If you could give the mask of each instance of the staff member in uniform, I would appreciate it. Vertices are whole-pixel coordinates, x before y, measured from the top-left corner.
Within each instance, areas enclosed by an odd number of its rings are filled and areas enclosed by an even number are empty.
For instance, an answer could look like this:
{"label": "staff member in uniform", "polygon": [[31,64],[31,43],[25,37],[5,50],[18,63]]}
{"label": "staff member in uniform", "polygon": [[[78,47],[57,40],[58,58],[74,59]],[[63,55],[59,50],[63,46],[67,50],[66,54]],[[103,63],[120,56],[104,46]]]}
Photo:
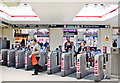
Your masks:
{"label": "staff member in uniform", "polygon": [[67,53],[69,50],[69,49],[73,49],[72,48],[73,45],[74,47],[73,42],[70,41],[70,37],[66,37],[67,42],[64,44],[64,46]]}
{"label": "staff member in uniform", "polygon": [[[40,48],[39,44],[38,44],[36,39],[33,39],[33,45],[34,43],[32,54],[34,54],[38,62],[39,62],[40,54]],[[35,65],[34,66],[34,70],[35,68],[34,72],[35,73],[31,75],[38,75],[38,72],[40,68],[42,71],[43,67],[38,64],[37,64]],[[31,55],[31,57],[32,57],[32,56]]]}

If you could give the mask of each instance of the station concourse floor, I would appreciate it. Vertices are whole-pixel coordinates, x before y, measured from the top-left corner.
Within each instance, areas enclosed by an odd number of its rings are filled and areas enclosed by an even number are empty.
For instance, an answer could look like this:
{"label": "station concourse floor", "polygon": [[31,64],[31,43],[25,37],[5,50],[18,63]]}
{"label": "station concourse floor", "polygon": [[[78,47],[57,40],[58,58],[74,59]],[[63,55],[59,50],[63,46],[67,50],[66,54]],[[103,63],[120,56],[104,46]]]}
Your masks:
{"label": "station concourse floor", "polygon": [[[32,71],[34,70],[26,71],[23,69],[16,69],[12,67],[0,66],[0,74],[2,78],[2,81],[95,81],[93,80],[94,78],[94,74],[93,74],[87,76],[82,79],[77,79],[75,78],[75,74],[71,74],[71,75],[65,77],[61,77],[60,74],[61,73],[58,73],[50,75],[49,75],[45,72],[47,71],[41,72],[40,71],[38,76],[34,76],[30,75],[34,72]],[[103,79],[105,80],[101,80],[104,81],[118,81],[118,79]]]}

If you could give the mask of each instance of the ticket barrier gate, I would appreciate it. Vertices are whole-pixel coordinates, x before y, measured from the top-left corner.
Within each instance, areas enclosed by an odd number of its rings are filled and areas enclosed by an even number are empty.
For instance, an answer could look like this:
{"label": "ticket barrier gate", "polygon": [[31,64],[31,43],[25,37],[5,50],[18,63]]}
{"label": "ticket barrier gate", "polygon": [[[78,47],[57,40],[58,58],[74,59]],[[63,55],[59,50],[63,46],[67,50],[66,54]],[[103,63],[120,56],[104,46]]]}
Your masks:
{"label": "ticket barrier gate", "polygon": [[95,55],[95,59],[94,64],[95,62],[94,73],[94,81],[97,82],[101,81],[104,77],[103,64],[103,55],[99,54],[97,55]]}
{"label": "ticket barrier gate", "polygon": [[62,53],[61,66],[61,76],[63,77],[71,74],[76,72],[76,70],[75,66],[70,65],[73,63],[71,63],[72,61],[71,62],[72,58],[71,60],[72,56],[71,58],[70,53]]}
{"label": "ticket barrier gate", "polygon": [[108,58],[109,56],[107,52],[107,47],[105,46],[103,46],[103,69],[106,69],[106,63],[108,62]]}
{"label": "ticket barrier gate", "polygon": [[90,74],[94,73],[94,68],[87,68],[86,63],[86,56],[85,55],[87,54],[78,54],[77,57],[77,63],[76,76],[77,79],[80,79]]}
{"label": "ticket barrier gate", "polygon": [[25,70],[32,70],[33,68],[32,62],[29,57],[31,55],[32,51],[26,51],[25,54]]}
{"label": "ticket barrier gate", "polygon": [[110,79],[111,78],[120,79],[120,65],[119,67],[120,59],[120,48],[114,47],[112,47],[111,50],[111,54],[109,54],[108,58],[108,62],[106,64],[106,68],[105,73],[106,77],[104,78]]}
{"label": "ticket barrier gate", "polygon": [[48,74],[52,74],[58,72],[60,72],[61,71],[60,58],[59,52],[49,52],[48,54],[48,58],[47,71]]}
{"label": "ticket barrier gate", "polygon": [[8,50],[7,55],[7,66],[10,67],[15,67],[15,50]]}
{"label": "ticket barrier gate", "polygon": [[[47,64],[45,62],[45,53],[46,52],[42,51],[40,53],[39,65],[43,66],[42,72],[43,71],[47,71]],[[39,70],[40,72],[42,71],[40,70]]]}
{"label": "ticket barrier gate", "polygon": [[0,58],[0,64],[6,66],[7,66],[7,53],[8,49],[1,49]]}
{"label": "ticket barrier gate", "polygon": [[91,53],[90,52],[90,48],[91,47],[87,46],[87,50],[85,51],[86,55],[86,67],[89,68],[90,68],[90,61],[89,61]]}
{"label": "ticket barrier gate", "polygon": [[89,61],[90,62],[90,66],[94,67],[94,62],[95,50],[91,50]]}
{"label": "ticket barrier gate", "polygon": [[47,64],[47,60],[48,54],[48,47],[46,47],[44,48],[45,56],[45,64]]}
{"label": "ticket barrier gate", "polygon": [[16,69],[20,68],[24,68],[25,66],[25,60],[24,55],[25,57],[25,52],[22,50],[18,50],[15,55],[15,62],[16,64],[15,65]]}

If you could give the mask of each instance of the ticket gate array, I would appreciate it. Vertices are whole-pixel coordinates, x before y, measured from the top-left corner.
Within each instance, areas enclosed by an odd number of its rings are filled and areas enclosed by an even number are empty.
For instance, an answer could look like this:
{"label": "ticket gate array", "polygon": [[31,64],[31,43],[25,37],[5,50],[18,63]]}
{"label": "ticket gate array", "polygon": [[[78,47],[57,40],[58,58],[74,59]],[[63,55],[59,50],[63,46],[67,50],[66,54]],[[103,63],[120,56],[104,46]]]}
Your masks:
{"label": "ticket gate array", "polygon": [[15,50],[8,50],[7,57],[7,66],[10,67],[15,67]]}
{"label": "ticket gate array", "polygon": [[3,65],[7,66],[7,53],[8,49],[1,49],[0,58],[0,64]]}
{"label": "ticket gate array", "polygon": [[94,68],[87,68],[86,63],[86,54],[78,54],[77,57],[77,63],[76,76],[77,79],[80,79],[90,74],[94,73]]}
{"label": "ticket gate array", "polygon": [[32,62],[29,58],[29,56],[30,56],[32,52],[30,51],[26,51],[25,54],[25,70],[32,70],[33,68]]}
{"label": "ticket gate array", "polygon": [[63,77],[71,74],[76,72],[76,70],[75,66],[70,65],[73,63],[71,63],[72,61],[71,62],[72,58],[71,60],[72,56],[71,58],[70,53],[62,53],[61,66],[61,76]]}
{"label": "ticket gate array", "polygon": [[22,50],[18,50],[15,55],[15,65],[16,69],[20,68],[24,68],[25,66],[25,57],[24,59],[25,52]]}
{"label": "ticket gate array", "polygon": [[48,74],[52,74],[58,72],[60,72],[61,71],[60,58],[59,52],[49,52],[48,55],[48,59],[47,68],[47,72]]}

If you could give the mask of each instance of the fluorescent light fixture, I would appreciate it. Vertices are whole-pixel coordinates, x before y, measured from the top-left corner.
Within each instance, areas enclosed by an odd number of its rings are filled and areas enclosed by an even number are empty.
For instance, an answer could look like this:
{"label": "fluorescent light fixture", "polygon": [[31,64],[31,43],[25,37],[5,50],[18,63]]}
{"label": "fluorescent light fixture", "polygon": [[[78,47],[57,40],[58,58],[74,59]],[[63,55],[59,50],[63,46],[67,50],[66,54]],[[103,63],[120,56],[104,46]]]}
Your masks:
{"label": "fluorescent light fixture", "polygon": [[113,17],[117,15],[118,15],[118,10],[120,7],[117,5],[112,5],[98,4],[86,4],[82,9],[76,16],[73,20],[74,21],[104,21]]}
{"label": "fluorescent light fixture", "polygon": [[37,16],[35,12],[34,12],[29,4],[21,4],[18,6],[9,7],[4,4],[0,4],[0,17],[1,17],[9,21],[40,21],[39,17]]}

